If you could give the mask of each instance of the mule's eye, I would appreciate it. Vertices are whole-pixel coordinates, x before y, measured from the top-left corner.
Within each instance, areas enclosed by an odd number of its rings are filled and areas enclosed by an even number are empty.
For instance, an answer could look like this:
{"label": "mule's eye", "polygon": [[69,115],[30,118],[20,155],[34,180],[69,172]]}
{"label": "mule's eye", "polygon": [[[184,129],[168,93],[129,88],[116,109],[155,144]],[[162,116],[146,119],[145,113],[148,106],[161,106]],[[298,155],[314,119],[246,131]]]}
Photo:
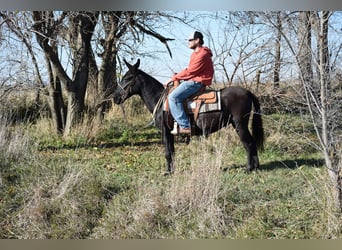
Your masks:
{"label": "mule's eye", "polygon": [[122,81],[129,82],[133,80],[133,75],[127,75],[123,77]]}

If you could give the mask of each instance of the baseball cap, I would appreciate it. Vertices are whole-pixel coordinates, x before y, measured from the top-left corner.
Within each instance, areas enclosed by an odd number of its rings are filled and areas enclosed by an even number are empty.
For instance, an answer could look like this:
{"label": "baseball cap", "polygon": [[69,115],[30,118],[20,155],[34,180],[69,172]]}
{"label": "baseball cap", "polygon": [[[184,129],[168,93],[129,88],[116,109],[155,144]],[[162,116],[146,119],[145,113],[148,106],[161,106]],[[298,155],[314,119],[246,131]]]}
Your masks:
{"label": "baseball cap", "polygon": [[197,31],[196,31],[192,33],[191,34],[188,39],[188,40],[192,40],[197,39],[198,39],[198,37],[203,44],[203,34],[201,32]]}

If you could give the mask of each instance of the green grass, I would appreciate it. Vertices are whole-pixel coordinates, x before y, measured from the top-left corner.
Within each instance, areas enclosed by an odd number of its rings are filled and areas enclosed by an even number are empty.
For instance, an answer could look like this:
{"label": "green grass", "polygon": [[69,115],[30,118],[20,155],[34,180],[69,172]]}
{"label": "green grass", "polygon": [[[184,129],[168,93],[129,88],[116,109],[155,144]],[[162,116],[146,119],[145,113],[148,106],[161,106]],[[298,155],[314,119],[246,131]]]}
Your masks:
{"label": "green grass", "polygon": [[169,178],[162,175],[165,167],[164,150],[161,140],[161,134],[154,128],[142,128],[149,120],[150,116],[143,113],[137,117],[129,117],[128,127],[119,112],[107,120],[96,136],[90,138],[84,134],[78,133],[64,139],[52,134],[44,120],[28,127],[19,128],[18,142],[27,141],[24,147],[18,147],[17,152],[1,151],[1,157],[8,160],[1,165],[0,214],[0,238],[51,238],[55,239],[86,238],[231,238],[235,239],[256,238],[296,239],[341,238],[341,219],[332,208],[331,195],[323,160],[312,145],[315,139],[311,125],[294,116],[286,115],[276,115],[264,116],[265,130],[267,137],[265,152],[260,153],[261,168],[257,171],[249,174],[245,172],[246,155],[234,131],[230,128],[224,129],[206,139],[194,138],[189,145],[181,142],[176,144],[176,173]]}

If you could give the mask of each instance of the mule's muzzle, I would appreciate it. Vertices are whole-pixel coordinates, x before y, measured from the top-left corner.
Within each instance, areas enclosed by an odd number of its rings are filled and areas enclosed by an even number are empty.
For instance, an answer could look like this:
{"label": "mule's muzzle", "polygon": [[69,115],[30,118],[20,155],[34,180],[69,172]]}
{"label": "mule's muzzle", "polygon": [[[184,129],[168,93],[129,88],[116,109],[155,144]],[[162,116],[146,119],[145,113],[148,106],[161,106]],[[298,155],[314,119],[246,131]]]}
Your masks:
{"label": "mule's muzzle", "polygon": [[122,95],[114,95],[113,99],[115,104],[119,105],[123,103],[124,99],[123,101]]}

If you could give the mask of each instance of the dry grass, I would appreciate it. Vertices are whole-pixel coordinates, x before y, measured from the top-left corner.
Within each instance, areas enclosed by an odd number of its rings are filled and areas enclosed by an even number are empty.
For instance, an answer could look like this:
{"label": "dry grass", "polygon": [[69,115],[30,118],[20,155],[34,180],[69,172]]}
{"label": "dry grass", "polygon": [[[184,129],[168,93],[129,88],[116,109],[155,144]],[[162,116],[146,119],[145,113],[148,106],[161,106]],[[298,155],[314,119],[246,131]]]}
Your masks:
{"label": "dry grass", "polygon": [[[59,235],[63,235],[63,229],[72,230],[72,234],[68,233],[69,237],[76,238],[80,237],[85,225],[86,220],[86,214],[84,210],[82,202],[77,197],[73,197],[74,190],[85,181],[84,172],[79,168],[75,168],[75,166],[70,166],[65,174],[61,176],[50,174],[47,178],[42,177],[39,182],[31,186],[27,194],[28,199],[27,200],[17,214],[15,220],[13,220],[13,227],[19,232],[17,237],[23,239],[43,239],[59,237]],[[60,228],[53,228],[57,226]]]}
{"label": "dry grass", "polygon": [[[90,233],[89,227],[96,216],[102,208],[99,201],[102,197],[99,185],[96,181],[96,174],[90,174],[92,170],[88,163],[80,163],[71,158],[67,157],[66,161],[62,159],[53,159],[52,155],[42,155],[38,149],[38,141],[36,135],[29,134],[32,128],[11,125],[8,119],[1,117],[0,122],[0,215],[0,238],[38,239],[57,238],[83,238]],[[50,126],[48,122],[41,121],[36,125],[42,135],[49,135]]]}
{"label": "dry grass", "polygon": [[[224,215],[219,201],[220,191],[224,184],[222,178],[222,172],[228,140],[222,137],[216,141],[200,139],[199,141],[194,142],[187,154],[180,154],[176,162],[176,166],[184,166],[181,171],[178,170],[171,180],[170,186],[166,194],[166,199],[170,207],[172,213],[175,218],[179,215],[191,218],[192,216],[196,215],[196,224],[190,237],[195,238],[201,235],[219,235],[224,231],[225,227]],[[180,232],[181,235],[185,232]]]}
{"label": "dry grass", "polygon": [[318,205],[318,206],[323,208],[320,214],[320,222],[324,221],[325,222],[322,226],[320,223],[316,225],[317,234],[321,234],[321,238],[328,239],[333,239],[340,238],[341,231],[342,219],[341,215],[336,206],[336,197],[334,197],[333,186],[329,177],[327,174],[325,175],[313,173],[312,175],[312,179],[308,179],[313,191],[313,195],[312,196]]}
{"label": "dry grass", "polygon": [[196,140],[189,146],[178,146],[185,148],[179,149],[176,162],[177,170],[173,176],[160,179],[155,176],[139,178],[135,181],[134,192],[130,192],[123,198],[114,199],[106,209],[107,213],[91,237],[98,238],[193,238],[199,238],[205,236],[220,238],[225,230],[225,216],[219,203],[219,197],[224,183],[222,179],[222,164],[227,157],[227,137],[223,133],[215,139],[202,139]]}
{"label": "dry grass", "polygon": [[[176,147],[176,173],[169,178],[160,175],[164,167],[163,146],[156,142],[158,135],[155,131],[144,131],[140,128],[150,120],[150,115],[145,111],[136,116],[137,100],[133,100],[125,106],[125,114],[119,106],[114,106],[100,131],[104,135],[90,134],[90,123],[84,123],[68,138],[60,138],[54,134],[51,123],[46,119],[42,119],[26,127],[10,125],[7,119],[0,120],[0,149],[2,181],[0,203],[0,233],[3,238],[39,239],[54,238],[90,238],[121,239],[142,238],[146,239],[171,238],[341,238],[341,218],[333,206],[333,198],[327,175],[322,165],[315,166],[318,155],[310,144],[312,133],[310,124],[305,123],[297,116],[283,113],[264,117],[267,138],[266,151],[260,154],[262,169],[256,173],[245,174],[246,155],[234,130],[230,128],[222,130],[206,139],[193,139],[189,145],[178,143]],[[100,142],[108,148],[97,147],[96,142]],[[125,143],[120,143],[126,133]],[[154,133],[153,137],[143,133]]]}
{"label": "dry grass", "polygon": [[7,119],[5,115],[0,114],[0,188],[3,182],[2,179],[2,173],[7,171],[10,163],[22,160],[26,157],[28,152],[30,152],[31,145],[29,144],[32,142],[26,132],[20,128],[10,126],[9,119]]}

